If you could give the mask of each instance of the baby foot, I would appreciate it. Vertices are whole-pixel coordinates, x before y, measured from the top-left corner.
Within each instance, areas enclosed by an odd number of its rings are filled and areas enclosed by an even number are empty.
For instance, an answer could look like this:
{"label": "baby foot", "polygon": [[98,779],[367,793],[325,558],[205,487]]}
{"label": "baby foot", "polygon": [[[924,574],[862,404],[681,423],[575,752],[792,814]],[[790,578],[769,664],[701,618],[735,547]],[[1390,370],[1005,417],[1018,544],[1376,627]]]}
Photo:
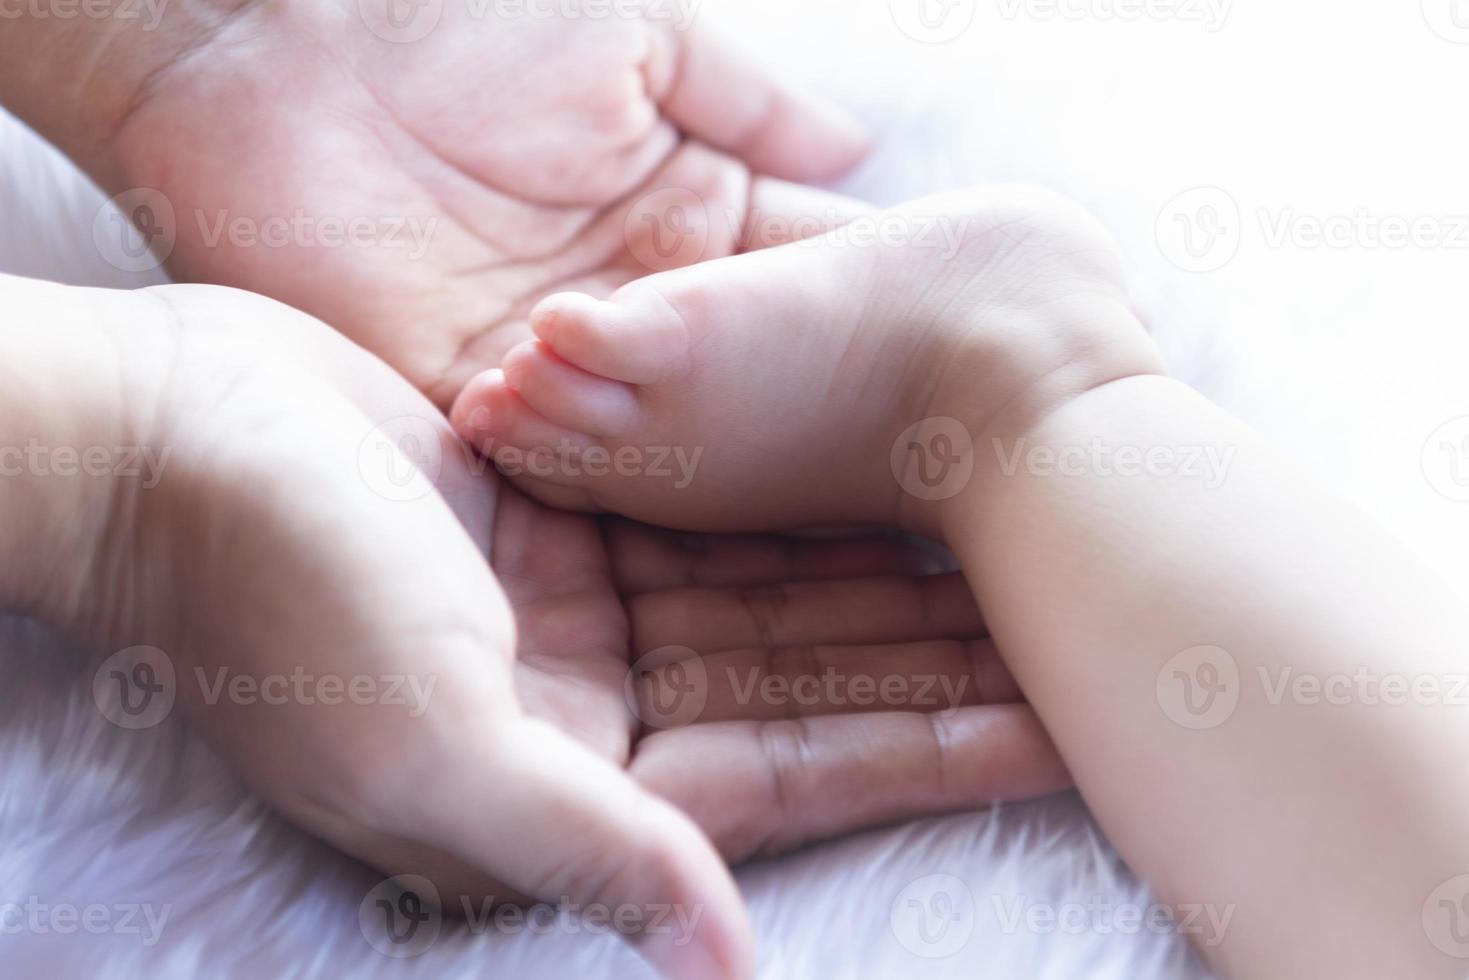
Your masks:
{"label": "baby foot", "polygon": [[1020,427],[1060,399],[1121,376],[1161,369],[1150,343],[1130,310],[1119,261],[1098,223],[1046,191],[1006,187],[931,197],[814,240],[661,274],[630,284],[605,301],[564,293],[543,301],[531,315],[536,339],[511,350],[500,370],[480,375],[460,395],[452,415],[457,429],[527,492],[561,509],[608,510],[666,526],[714,531],[884,522],[928,531],[920,500],[903,492],[905,456],[902,439],[923,419],[961,419],[972,445],[986,445],[993,432]]}

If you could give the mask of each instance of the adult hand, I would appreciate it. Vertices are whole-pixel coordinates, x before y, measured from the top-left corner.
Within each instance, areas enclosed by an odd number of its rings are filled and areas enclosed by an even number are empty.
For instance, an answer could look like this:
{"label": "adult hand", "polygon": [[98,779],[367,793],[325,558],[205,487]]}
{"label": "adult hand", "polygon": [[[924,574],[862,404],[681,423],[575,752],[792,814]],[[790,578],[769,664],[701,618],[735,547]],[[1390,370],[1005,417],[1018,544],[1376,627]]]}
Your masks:
{"label": "adult hand", "polygon": [[968,587],[957,574],[933,574],[927,555],[892,538],[823,541],[772,537],[682,535],[615,520],[603,522],[548,509],[506,488],[496,524],[495,564],[522,632],[516,684],[529,713],[546,719],[693,817],[732,863],[880,824],[1057,792],[1071,783],[1053,747],[990,643]]}
{"label": "adult hand", "polygon": [[[71,381],[109,431],[65,434],[68,443],[148,446],[165,464],[147,480],[117,479],[87,505],[68,499],[64,523],[75,530],[38,612],[107,649],[165,658],[186,715],[265,799],[308,830],[387,872],[427,877],[449,909],[476,908],[486,898],[564,900],[608,910],[677,908],[700,915],[694,937],[649,929],[632,937],[662,970],[679,977],[740,977],[751,970],[753,939],[725,861],[778,851],[876,823],[1061,789],[1067,779],[1043,730],[1018,700],[963,585],[949,576],[917,577],[923,561],[891,541],[832,542],[689,538],[547,510],[512,491],[465,452],[441,415],[399,375],[308,316],[251,294],[202,286],[113,294],[32,284],[19,304],[48,325],[33,336],[118,362]],[[817,698],[747,693],[749,678],[805,676],[826,662],[893,692],[878,702],[846,697],[858,684],[822,688]],[[693,664],[647,663],[640,654],[677,645],[701,653],[693,712],[655,698]],[[58,356],[55,370],[77,371],[78,358]],[[78,331],[60,325],[81,315],[91,323]],[[275,683],[302,675],[305,688]]]}
{"label": "adult hand", "polygon": [[[0,70],[0,97],[67,149],[112,193],[144,188],[122,200],[177,279],[237,286],[271,296],[321,318],[378,354],[445,408],[472,375],[498,365],[501,353],[528,337],[524,316],[540,297],[569,288],[601,295],[651,272],[791,237],[790,218],[817,219],[821,231],[840,221],[853,205],[753,173],[800,182],[832,177],[854,164],[865,150],[864,136],[845,115],[780,83],[727,44],[688,0],[650,0],[645,4],[352,0],[300,4],[247,0],[189,0],[166,9],[155,31],[116,29],[75,53],[75,61],[100,65],[78,96],[65,80],[45,78],[34,52],[64,47],[58,23],[20,19],[0,46],[16,63]],[[57,105],[43,82],[88,106]],[[46,59],[73,76],[70,59]]]}
{"label": "adult hand", "polygon": [[[179,709],[261,796],[303,828],[392,875],[423,874],[450,912],[525,896],[619,909],[694,908],[701,913],[694,936],[638,935],[648,956],[669,975],[724,978],[748,975],[752,945],[742,904],[724,861],[685,813],[643,788],[603,753],[591,751],[545,706],[550,676],[517,657],[516,614],[486,559],[497,531],[519,523],[502,512],[498,478],[474,469],[442,415],[401,376],[316,320],[251,293],[192,285],[118,294],[31,284],[16,309],[33,310],[34,322],[13,343],[20,352],[56,345],[46,431],[17,433],[18,444],[136,446],[159,465],[136,478],[35,480],[41,505],[63,490],[88,489],[85,501],[68,494],[59,521],[29,514],[27,523],[67,528],[31,555],[50,587],[26,607],[112,655],[97,671],[99,707],[124,728],[149,723],[152,705]],[[88,421],[57,433],[54,420],[80,416]],[[524,575],[530,567],[511,560],[506,575]],[[56,392],[86,404],[74,412]]]}

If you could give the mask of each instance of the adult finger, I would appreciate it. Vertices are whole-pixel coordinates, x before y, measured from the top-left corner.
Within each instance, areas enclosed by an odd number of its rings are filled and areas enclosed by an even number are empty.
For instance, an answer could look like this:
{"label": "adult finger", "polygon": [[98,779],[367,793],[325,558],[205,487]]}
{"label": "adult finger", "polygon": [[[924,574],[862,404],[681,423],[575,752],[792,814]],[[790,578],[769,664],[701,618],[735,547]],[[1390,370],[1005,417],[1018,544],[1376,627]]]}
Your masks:
{"label": "adult finger", "polygon": [[650,93],[671,121],[688,134],[740,158],[755,171],[795,181],[810,182],[833,178],[856,164],[869,151],[869,138],[861,124],[834,103],[804,92],[778,79],[777,75],[711,25],[695,17],[687,30],[676,30],[666,23],[656,34],[656,49],[649,61],[647,74]]}
{"label": "adult finger", "polygon": [[842,714],[893,711],[949,711],[973,705],[1022,703],[1024,696],[988,638],[969,641],[943,641],[875,646],[810,646],[729,651],[707,657],[660,663],[635,677],[640,719],[654,728],[733,721],[766,721]]}
{"label": "adult finger", "polygon": [[[568,900],[584,908],[623,914],[634,930],[628,937],[665,976],[740,980],[750,974],[753,962],[753,938],[740,895],[725,864],[706,837],[684,813],[631,780],[626,773],[586,750],[558,729],[534,719],[521,718],[461,741],[463,758],[439,761],[459,774],[450,794],[426,792],[410,803],[423,843],[488,871],[520,893],[548,901]],[[655,927],[669,908],[695,923],[693,937]],[[628,910],[640,910],[647,918],[629,918]]]}
{"label": "adult finger", "polygon": [[938,547],[926,542],[891,535],[825,540],[812,540],[786,536],[688,534],[655,528],[620,519],[609,519],[603,525],[615,581],[620,592],[628,596],[674,589],[747,587],[821,579],[924,575],[949,570],[952,559]]}
{"label": "adult finger", "polygon": [[752,181],[749,207],[739,241],[740,251],[748,251],[779,246],[820,236],[839,229],[860,217],[877,213],[875,206],[850,197],[769,177],[757,177]]}
{"label": "adult finger", "polygon": [[634,652],[641,653],[668,646],[687,646],[703,655],[746,648],[771,648],[820,644],[880,644],[939,639],[963,640],[986,634],[982,616],[961,572],[941,575],[799,582],[754,588],[673,590],[637,596],[629,602]]}
{"label": "adult finger", "polygon": [[636,779],[689,814],[731,862],[776,854],[813,842],[893,822],[1041,796],[1069,788],[1071,780],[1044,728],[1028,706],[974,706],[951,713],[892,713],[824,717],[778,722],[733,722],[684,728],[654,734],[642,742],[631,769]]}

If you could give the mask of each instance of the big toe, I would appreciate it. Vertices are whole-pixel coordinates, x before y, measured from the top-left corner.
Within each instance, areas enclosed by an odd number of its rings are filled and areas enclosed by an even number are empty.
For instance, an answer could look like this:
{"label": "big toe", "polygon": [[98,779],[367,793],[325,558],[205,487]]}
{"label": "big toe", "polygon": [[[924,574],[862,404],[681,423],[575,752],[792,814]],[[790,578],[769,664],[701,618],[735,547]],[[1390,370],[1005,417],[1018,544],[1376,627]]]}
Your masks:
{"label": "big toe", "polygon": [[531,313],[531,324],[536,336],[566,362],[592,374],[628,384],[653,385],[665,379],[685,357],[689,347],[688,329],[683,317],[656,288],[640,283],[622,289],[606,302],[578,293],[555,294],[540,303]]}

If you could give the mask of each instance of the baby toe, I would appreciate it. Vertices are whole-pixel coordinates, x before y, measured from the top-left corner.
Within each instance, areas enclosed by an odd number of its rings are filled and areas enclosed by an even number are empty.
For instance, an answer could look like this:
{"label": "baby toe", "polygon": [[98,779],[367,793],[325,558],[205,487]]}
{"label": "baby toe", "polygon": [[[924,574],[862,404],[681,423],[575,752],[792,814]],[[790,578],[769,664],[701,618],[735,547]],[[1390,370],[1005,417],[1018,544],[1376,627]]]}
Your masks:
{"label": "baby toe", "polygon": [[559,425],[544,417],[509,387],[502,370],[492,370],[474,378],[455,402],[450,418],[461,438],[501,467],[512,466],[532,455],[538,457],[557,454],[579,453],[596,444],[596,440],[585,433]]}
{"label": "baby toe", "polygon": [[596,437],[626,436],[637,428],[641,414],[635,388],[627,384],[588,372],[569,363],[542,341],[533,340],[511,350],[503,360],[505,383],[541,416],[560,426]]}
{"label": "baby toe", "polygon": [[650,287],[636,284],[619,291],[611,300],[602,301],[580,294],[557,294],[540,303],[531,314],[531,324],[536,336],[553,349],[560,358],[584,371],[628,384],[651,385],[665,379],[672,367],[685,356],[689,345],[687,329],[679,312]]}

